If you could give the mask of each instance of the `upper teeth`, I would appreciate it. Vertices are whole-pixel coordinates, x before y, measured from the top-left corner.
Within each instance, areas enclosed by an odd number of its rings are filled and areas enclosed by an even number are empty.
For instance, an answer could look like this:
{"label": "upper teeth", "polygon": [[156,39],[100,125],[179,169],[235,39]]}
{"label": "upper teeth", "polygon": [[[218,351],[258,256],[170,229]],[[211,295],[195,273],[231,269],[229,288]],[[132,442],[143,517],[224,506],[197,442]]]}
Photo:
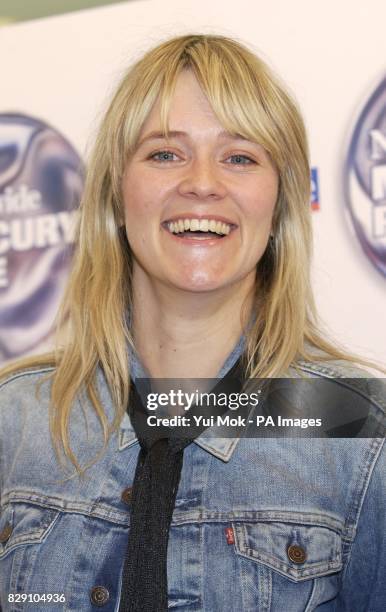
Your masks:
{"label": "upper teeth", "polygon": [[187,231],[202,231],[206,232],[210,231],[219,234],[225,235],[229,234],[231,227],[227,224],[220,221],[211,220],[207,219],[180,219],[168,223],[168,227],[169,231],[173,233],[177,233]]}

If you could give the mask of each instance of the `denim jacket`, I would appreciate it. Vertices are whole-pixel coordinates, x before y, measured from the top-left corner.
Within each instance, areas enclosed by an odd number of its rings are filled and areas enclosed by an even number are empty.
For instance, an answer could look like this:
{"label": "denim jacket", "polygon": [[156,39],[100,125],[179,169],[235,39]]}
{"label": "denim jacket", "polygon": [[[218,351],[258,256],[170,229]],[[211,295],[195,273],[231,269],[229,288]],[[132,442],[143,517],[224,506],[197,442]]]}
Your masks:
{"label": "denim jacket", "polygon": [[[184,461],[170,533],[168,551],[168,578],[169,608],[181,612],[341,612],[380,612],[386,610],[386,452],[383,438],[314,439],[310,438],[212,438],[204,433],[184,450]],[[43,383],[37,400],[34,385],[50,371],[50,367],[13,374],[0,389],[0,599],[2,611],[88,612],[100,608],[107,612],[118,611],[122,571],[130,520],[130,493],[140,446],[126,414],[119,430],[110,438],[106,452],[88,469],[85,476],[66,478],[50,442],[48,411],[49,382]],[[101,445],[101,428],[88,399],[79,396],[71,416],[70,435],[72,449],[82,465],[94,458]],[[362,375],[339,363],[303,363],[298,364],[304,376],[334,378]],[[107,416],[112,419],[114,406],[102,372],[98,371],[97,385]],[[218,374],[222,377],[239,356],[243,346],[241,340]],[[132,356],[134,377],[143,372],[138,361]],[[383,419],[386,412],[381,400],[374,408]]]}

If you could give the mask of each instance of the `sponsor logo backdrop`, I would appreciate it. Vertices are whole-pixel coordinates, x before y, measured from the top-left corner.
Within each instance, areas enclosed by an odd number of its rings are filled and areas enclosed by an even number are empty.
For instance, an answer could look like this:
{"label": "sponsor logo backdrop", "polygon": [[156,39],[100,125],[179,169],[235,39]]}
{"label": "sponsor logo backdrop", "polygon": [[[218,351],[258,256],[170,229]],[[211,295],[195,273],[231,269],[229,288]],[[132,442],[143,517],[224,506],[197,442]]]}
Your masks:
{"label": "sponsor logo backdrop", "polygon": [[0,296],[0,356],[2,361],[18,357],[28,352],[36,350],[49,335],[62,293],[71,257],[71,245],[73,241],[74,218],[82,189],[81,166],[80,158],[65,138],[42,121],[20,114],[0,114]]}

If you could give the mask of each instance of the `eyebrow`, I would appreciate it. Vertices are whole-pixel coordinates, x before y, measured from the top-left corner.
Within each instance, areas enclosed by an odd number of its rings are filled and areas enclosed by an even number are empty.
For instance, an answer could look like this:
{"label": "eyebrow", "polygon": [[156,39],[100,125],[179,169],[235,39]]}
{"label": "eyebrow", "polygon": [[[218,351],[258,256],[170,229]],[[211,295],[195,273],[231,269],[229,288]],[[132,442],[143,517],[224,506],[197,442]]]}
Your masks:
{"label": "eyebrow", "polygon": [[[165,133],[161,131],[153,131],[140,140],[137,146],[139,147],[146,142],[150,140],[167,140]],[[239,134],[231,134],[228,130],[223,130],[218,133],[218,138],[220,139],[243,140],[241,141],[252,142],[246,138]],[[175,130],[168,131],[168,138],[189,137],[189,135],[187,132]]]}

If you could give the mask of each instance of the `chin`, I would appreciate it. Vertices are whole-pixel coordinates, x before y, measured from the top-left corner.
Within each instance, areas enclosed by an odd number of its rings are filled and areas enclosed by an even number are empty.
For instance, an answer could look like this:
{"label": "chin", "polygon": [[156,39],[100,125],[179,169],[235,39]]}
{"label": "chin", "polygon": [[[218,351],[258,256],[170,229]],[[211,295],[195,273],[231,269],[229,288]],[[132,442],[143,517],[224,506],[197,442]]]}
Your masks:
{"label": "chin", "polygon": [[188,274],[181,278],[170,279],[170,284],[177,289],[185,291],[199,292],[212,291],[222,289],[227,283],[223,279],[219,280],[218,276],[210,275],[203,273],[197,272],[194,274]]}

